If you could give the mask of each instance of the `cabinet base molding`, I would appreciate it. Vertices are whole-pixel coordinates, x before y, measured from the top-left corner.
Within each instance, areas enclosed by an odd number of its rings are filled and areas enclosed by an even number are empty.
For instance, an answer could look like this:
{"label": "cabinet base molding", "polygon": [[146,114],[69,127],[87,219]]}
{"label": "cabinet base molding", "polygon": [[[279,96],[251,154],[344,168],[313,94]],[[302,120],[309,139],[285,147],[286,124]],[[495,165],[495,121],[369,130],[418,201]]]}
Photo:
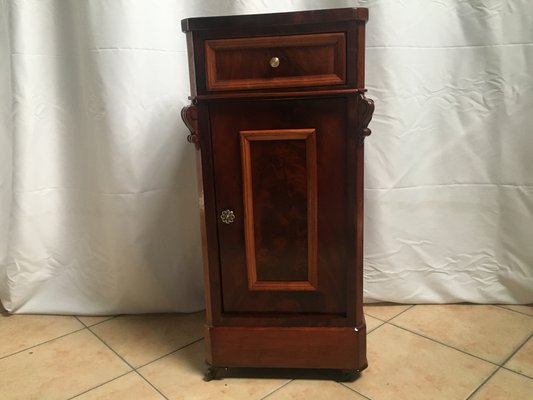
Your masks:
{"label": "cabinet base molding", "polygon": [[366,341],[366,326],[354,327],[219,327],[205,326],[206,350],[206,360],[213,367],[254,367],[277,368],[311,368],[349,370],[360,371],[368,367],[365,355]]}

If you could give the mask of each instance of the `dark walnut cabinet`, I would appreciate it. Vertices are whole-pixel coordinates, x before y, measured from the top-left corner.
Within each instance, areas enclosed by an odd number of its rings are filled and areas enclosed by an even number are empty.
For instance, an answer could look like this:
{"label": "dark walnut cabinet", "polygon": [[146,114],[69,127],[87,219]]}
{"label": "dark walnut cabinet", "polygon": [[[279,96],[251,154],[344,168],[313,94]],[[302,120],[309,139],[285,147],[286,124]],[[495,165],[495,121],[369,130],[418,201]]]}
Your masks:
{"label": "dark walnut cabinet", "polygon": [[188,138],[196,146],[207,310],[205,330],[206,358],[210,367],[205,378],[212,379],[221,368],[241,367],[312,368],[335,369],[349,375],[366,368],[366,331],[362,305],[363,197],[363,145],[374,106],[364,95],[364,43],[367,8],[348,8],[272,14],[183,19],[182,27],[187,36],[192,104],[183,109],[182,116],[191,133]]}

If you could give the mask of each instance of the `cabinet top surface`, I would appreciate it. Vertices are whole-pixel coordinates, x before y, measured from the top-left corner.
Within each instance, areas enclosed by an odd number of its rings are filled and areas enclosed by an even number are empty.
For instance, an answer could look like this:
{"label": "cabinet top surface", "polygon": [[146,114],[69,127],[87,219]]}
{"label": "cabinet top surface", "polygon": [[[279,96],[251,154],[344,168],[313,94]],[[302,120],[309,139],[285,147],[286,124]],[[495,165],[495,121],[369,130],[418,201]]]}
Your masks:
{"label": "cabinet top surface", "polygon": [[265,14],[243,15],[188,18],[181,21],[183,32],[202,30],[210,30],[224,28],[234,28],[261,25],[265,26],[272,25],[292,25],[322,23],[353,20],[365,22],[368,20],[368,8],[342,8],[340,9],[332,9],[290,12]]}

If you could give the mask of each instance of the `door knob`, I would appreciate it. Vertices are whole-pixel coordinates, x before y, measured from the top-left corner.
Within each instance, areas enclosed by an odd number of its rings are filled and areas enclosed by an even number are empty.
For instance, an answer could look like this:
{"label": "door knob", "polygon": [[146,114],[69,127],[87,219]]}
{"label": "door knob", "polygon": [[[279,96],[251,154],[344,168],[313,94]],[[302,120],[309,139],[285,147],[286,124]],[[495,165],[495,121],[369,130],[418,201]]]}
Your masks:
{"label": "door knob", "polygon": [[222,212],[220,216],[221,220],[226,224],[230,224],[234,222],[235,218],[235,215],[233,211],[228,209],[227,209],[223,211]]}

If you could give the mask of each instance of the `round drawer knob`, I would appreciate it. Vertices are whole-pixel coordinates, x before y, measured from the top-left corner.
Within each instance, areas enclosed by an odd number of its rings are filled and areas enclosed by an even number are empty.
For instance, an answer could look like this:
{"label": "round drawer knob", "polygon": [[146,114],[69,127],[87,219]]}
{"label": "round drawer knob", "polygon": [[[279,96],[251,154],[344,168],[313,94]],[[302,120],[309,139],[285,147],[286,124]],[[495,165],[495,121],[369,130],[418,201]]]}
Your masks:
{"label": "round drawer knob", "polygon": [[272,57],[269,62],[269,63],[272,68],[276,68],[280,65],[280,61],[278,57]]}
{"label": "round drawer knob", "polygon": [[235,215],[233,211],[231,210],[225,210],[221,213],[220,217],[223,223],[224,222],[226,224],[230,224],[234,222],[235,218]]}

